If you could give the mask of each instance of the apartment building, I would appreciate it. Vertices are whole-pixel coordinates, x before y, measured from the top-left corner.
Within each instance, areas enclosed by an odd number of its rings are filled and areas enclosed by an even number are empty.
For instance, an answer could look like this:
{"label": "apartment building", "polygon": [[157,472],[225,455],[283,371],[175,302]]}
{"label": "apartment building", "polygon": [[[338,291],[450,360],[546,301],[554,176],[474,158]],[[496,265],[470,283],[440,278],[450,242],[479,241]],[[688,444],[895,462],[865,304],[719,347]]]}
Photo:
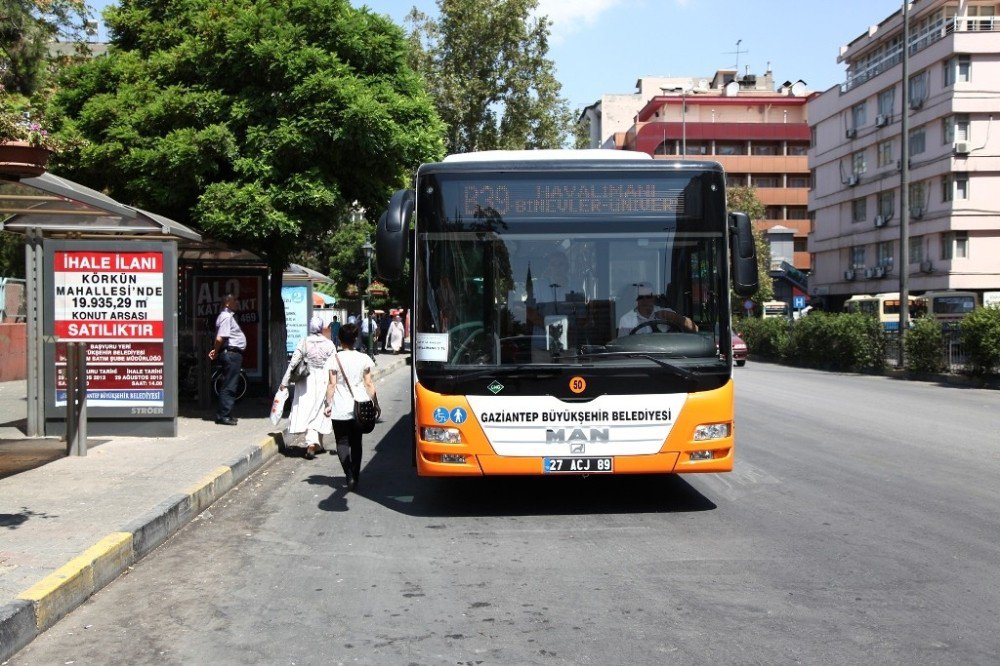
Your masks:
{"label": "apartment building", "polygon": [[[901,9],[842,48],[839,60],[846,65],[846,82],[814,97],[808,105],[813,145],[807,154],[814,181],[808,204],[814,223],[808,246],[813,256],[810,292],[825,299],[828,309],[838,309],[850,295],[898,291],[900,271],[907,271],[909,291],[916,294],[931,290],[995,290],[1000,288],[1000,106],[1000,26],[996,2],[973,2],[965,0],[917,0],[911,4],[907,81],[902,81],[903,29]],[[901,151],[903,139],[909,148],[909,253],[900,257]],[[908,115],[908,137],[901,136],[903,113]],[[907,85],[908,107],[903,109],[903,85]]]}
{"label": "apartment building", "polygon": [[[648,153],[656,159],[699,159],[717,161],[726,169],[728,186],[752,186],[766,209],[765,219],[755,220],[755,226],[783,241],[771,247],[790,248],[779,255],[772,251],[773,274],[780,276],[783,264],[790,264],[802,274],[812,269],[806,241],[811,227],[807,209],[810,175],[807,155],[810,137],[806,104],[810,93],[803,82],[786,82],[776,89],[770,69],[762,76],[745,73],[741,77],[732,69],[717,71],[712,78],[685,78],[664,86],[639,110],[625,136],[623,148]],[[786,285],[787,296],[797,293],[793,285]],[[790,235],[792,243],[784,242]]]}
{"label": "apartment building", "polygon": [[624,149],[625,135],[635,122],[635,116],[652,97],[660,93],[663,88],[678,88],[683,85],[690,85],[690,79],[686,77],[659,77],[643,76],[636,81],[636,92],[628,94],[603,94],[599,100],[583,109],[577,122],[585,127],[589,135],[589,148]]}

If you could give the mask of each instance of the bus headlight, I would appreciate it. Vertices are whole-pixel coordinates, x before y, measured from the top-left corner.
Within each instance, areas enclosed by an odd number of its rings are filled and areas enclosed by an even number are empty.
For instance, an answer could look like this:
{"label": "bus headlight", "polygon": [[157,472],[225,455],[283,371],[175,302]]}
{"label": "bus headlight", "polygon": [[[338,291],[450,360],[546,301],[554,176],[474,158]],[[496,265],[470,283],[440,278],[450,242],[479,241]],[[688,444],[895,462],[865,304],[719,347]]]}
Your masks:
{"label": "bus headlight", "polygon": [[455,444],[461,443],[461,438],[460,431],[455,428],[429,427],[422,428],[422,439],[429,442]]}
{"label": "bus headlight", "polygon": [[726,438],[730,436],[731,430],[730,423],[718,423],[716,424],[705,424],[697,426],[694,432],[694,441],[702,441]]}

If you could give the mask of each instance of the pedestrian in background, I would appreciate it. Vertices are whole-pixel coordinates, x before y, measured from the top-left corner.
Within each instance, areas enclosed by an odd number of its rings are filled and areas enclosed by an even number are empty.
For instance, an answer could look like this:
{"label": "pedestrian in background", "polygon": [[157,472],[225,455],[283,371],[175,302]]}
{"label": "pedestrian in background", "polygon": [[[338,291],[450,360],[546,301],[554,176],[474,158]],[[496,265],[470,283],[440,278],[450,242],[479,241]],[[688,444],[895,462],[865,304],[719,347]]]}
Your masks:
{"label": "pedestrian in background", "polygon": [[398,354],[402,348],[404,339],[404,329],[400,315],[396,315],[389,326],[386,337],[386,348],[394,354]]}
{"label": "pedestrian in background", "polygon": [[241,329],[235,315],[237,300],[233,293],[227,293],[224,297],[222,307],[216,321],[216,332],[213,348],[207,355],[212,362],[219,358],[223,368],[223,379],[219,394],[219,402],[215,422],[219,424],[236,426],[239,421],[231,415],[236,398],[236,393],[244,352],[247,344],[245,335]]}
{"label": "pedestrian in background", "polygon": [[338,455],[347,480],[347,488],[349,492],[355,491],[359,483],[361,462],[363,453],[362,441],[363,435],[354,416],[354,401],[359,398],[363,400],[366,395],[377,403],[375,386],[372,378],[373,360],[366,355],[353,349],[360,330],[353,324],[347,324],[341,327],[339,335],[340,350],[325,362],[330,375],[327,388],[325,413],[332,421]]}
{"label": "pedestrian in background", "polygon": [[379,342],[376,346],[376,351],[380,353],[380,350],[385,351],[389,351],[387,334],[390,326],[390,315],[383,313],[378,316],[378,338]]}
{"label": "pedestrian in background", "polygon": [[339,331],[341,324],[337,315],[334,315],[331,322],[329,326],[329,330],[330,338],[336,346],[338,338]]}
{"label": "pedestrian in background", "polygon": [[280,383],[280,389],[286,388],[293,368],[304,358],[310,370],[307,376],[298,380],[295,385],[288,427],[289,434],[305,433],[304,446],[304,458],[312,460],[316,453],[323,450],[323,435],[332,433],[332,424],[324,409],[329,374],[325,369],[326,361],[337,352],[334,343],[323,334],[324,322],[321,317],[314,315],[308,324],[308,335],[300,340],[295,349]]}

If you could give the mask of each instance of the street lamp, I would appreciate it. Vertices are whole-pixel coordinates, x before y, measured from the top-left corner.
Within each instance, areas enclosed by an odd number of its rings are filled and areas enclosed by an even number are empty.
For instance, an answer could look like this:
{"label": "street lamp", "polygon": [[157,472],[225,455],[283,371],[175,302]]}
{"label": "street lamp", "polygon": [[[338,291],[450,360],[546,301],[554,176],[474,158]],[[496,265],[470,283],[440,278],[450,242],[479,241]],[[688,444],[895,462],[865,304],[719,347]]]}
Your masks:
{"label": "street lamp", "polygon": [[687,109],[686,100],[687,94],[694,91],[692,87],[687,85],[683,86],[663,87],[660,90],[665,94],[668,92],[680,93],[682,101],[682,134],[681,157],[685,158],[687,154],[686,151],[686,113]]}
{"label": "street lamp", "polygon": [[[361,248],[367,261],[366,286],[366,291],[370,298],[371,292],[370,290],[372,281],[371,266],[371,261],[374,254],[375,248],[370,241],[370,237],[366,237],[366,241]],[[373,345],[373,323],[368,316],[365,306],[364,294],[362,297],[362,315],[367,322],[368,332],[367,348],[370,355],[374,354]]]}

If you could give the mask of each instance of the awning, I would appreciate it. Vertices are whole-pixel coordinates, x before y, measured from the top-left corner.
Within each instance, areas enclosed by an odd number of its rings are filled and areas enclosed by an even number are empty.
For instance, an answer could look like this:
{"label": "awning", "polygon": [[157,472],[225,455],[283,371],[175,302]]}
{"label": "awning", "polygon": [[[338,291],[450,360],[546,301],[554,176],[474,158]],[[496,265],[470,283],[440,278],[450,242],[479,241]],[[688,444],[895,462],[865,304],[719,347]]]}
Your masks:
{"label": "awning", "polygon": [[321,283],[333,285],[334,281],[327,276],[317,271],[292,262],[284,272],[283,277],[287,279],[309,280],[315,283]]}
{"label": "awning", "polygon": [[82,185],[47,172],[39,176],[16,181],[0,180],[0,229],[21,232],[36,228],[47,237],[62,237],[72,234],[74,238],[136,237],[146,240],[165,239],[201,242],[201,234],[169,218],[122,204],[102,193]]}
{"label": "awning", "polygon": [[336,304],[336,298],[334,297],[317,291],[313,291],[313,305],[316,307],[321,307],[332,306]]}

